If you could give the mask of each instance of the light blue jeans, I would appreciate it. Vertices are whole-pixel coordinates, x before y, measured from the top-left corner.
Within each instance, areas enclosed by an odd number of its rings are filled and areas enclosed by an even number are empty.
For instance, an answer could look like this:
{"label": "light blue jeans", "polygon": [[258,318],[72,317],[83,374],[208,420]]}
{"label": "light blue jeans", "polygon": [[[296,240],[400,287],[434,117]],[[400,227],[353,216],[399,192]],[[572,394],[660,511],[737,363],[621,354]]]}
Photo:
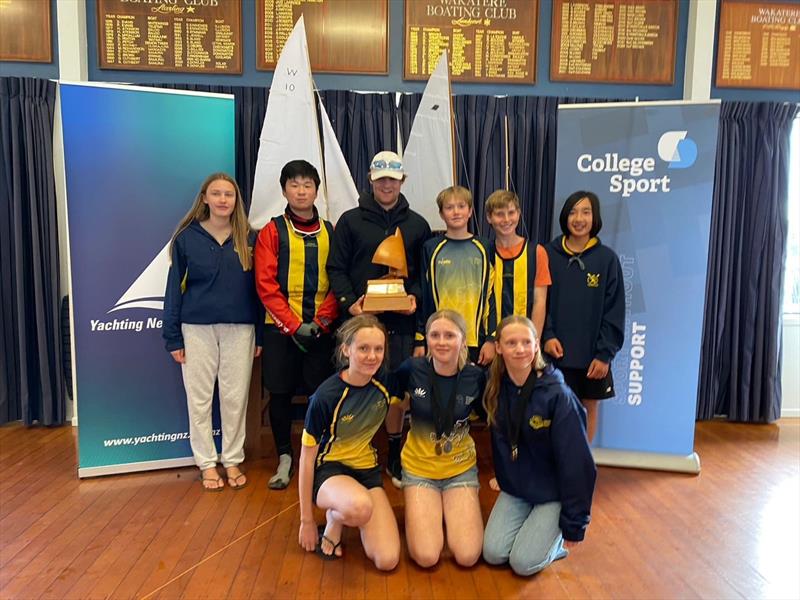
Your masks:
{"label": "light blue jeans", "polygon": [[534,506],[521,499],[501,491],[492,511],[485,529],[483,551],[483,557],[489,564],[498,565],[508,562],[515,573],[522,576],[530,576],[542,570],[554,561],[565,557],[568,552],[564,547],[559,522],[561,507],[560,502],[550,502]]}

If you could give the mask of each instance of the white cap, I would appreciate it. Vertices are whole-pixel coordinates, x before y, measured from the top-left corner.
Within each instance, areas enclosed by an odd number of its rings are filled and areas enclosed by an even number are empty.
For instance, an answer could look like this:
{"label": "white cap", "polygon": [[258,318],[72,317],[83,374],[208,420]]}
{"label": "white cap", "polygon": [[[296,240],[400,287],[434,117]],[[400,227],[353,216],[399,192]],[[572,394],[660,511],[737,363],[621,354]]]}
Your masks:
{"label": "white cap", "polygon": [[405,177],[402,160],[399,155],[394,152],[388,151],[381,151],[374,156],[370,164],[370,180],[373,181],[385,177],[389,177],[394,179],[401,180]]}

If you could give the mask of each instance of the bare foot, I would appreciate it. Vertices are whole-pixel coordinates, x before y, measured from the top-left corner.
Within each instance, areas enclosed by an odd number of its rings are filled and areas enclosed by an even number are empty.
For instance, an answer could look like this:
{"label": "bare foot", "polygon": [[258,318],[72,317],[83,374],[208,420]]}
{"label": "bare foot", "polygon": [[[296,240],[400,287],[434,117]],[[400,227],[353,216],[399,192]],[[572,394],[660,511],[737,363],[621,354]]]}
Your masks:
{"label": "bare foot", "polygon": [[333,551],[337,557],[342,557],[341,539],[343,531],[343,524],[332,519],[330,509],[326,513],[326,525],[320,543],[320,548],[323,554],[330,555]]}
{"label": "bare foot", "polygon": [[218,473],[216,467],[212,467],[212,468],[201,470],[201,482],[204,489],[208,491],[217,491],[224,488],[224,482]]}
{"label": "bare foot", "polygon": [[228,481],[228,485],[235,490],[243,488],[247,485],[248,482],[246,477],[237,466],[226,467],[226,474]]}

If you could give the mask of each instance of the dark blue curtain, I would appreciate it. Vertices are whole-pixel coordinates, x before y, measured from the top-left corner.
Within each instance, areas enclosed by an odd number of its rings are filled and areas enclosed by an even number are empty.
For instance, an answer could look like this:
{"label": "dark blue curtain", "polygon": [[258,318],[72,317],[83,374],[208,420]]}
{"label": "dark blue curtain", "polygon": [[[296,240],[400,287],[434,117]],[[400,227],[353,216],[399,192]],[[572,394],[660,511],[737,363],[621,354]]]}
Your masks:
{"label": "dark blue curtain", "polygon": [[511,189],[519,196],[522,205],[524,234],[539,243],[547,243],[551,236],[551,225],[554,207],[557,117],[559,99],[554,97],[541,97],[519,96],[507,98],[506,111],[508,118],[509,153]]}
{"label": "dark blue curtain", "polygon": [[0,423],[22,419],[25,424],[59,425],[65,423],[66,403],[62,359],[59,278],[58,227],[53,169],[53,126],[56,90],[56,82],[27,78],[0,77],[0,355]]}
{"label": "dark blue curtain", "polygon": [[397,111],[394,94],[386,93],[373,93],[365,94],[348,91],[321,91],[320,96],[330,119],[333,128],[358,190],[364,191],[369,189],[368,173],[370,161],[374,155],[383,150],[395,150],[397,146]]}
{"label": "dark blue curtain", "polygon": [[722,102],[714,190],[697,414],[697,419],[709,419],[723,414],[730,421],[771,422],[780,417],[781,395],[781,294],[786,248],[789,139],[792,123],[798,109],[796,105],[772,103]]}

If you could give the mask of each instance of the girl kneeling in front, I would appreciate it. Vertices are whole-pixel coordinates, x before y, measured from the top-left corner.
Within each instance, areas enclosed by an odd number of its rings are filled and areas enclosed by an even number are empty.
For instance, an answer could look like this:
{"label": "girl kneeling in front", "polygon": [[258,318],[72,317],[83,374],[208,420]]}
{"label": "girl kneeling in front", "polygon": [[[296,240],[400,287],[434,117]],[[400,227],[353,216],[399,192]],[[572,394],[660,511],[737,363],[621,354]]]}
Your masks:
{"label": "girl kneeling in front", "polygon": [[[388,499],[382,487],[382,476],[371,440],[384,421],[388,411],[389,397],[387,389],[376,377],[385,360],[386,330],[374,315],[362,314],[347,321],[338,330],[339,344],[336,357],[345,368],[323,382],[310,399],[302,440],[299,471],[300,528],[299,544],[308,551],[316,551],[324,560],[342,557],[341,543],[343,526],[359,527],[365,553],[380,570],[392,570],[399,561],[400,542],[397,524]],[[326,525],[323,533],[319,533],[313,517],[313,503],[326,512]]]}
{"label": "girl kneeling in front", "polygon": [[491,367],[484,402],[491,428],[494,465],[500,494],[493,508],[486,527],[483,550],[484,559],[491,564],[509,563],[515,573],[526,576],[536,573],[567,554],[567,549],[582,541],[589,522],[596,470],[586,437],[586,413],[558,370],[542,361],[534,326],[528,318],[510,315],[497,328],[496,355]]}
{"label": "girl kneeling in front", "polygon": [[[474,404],[480,402],[486,378],[482,369],[467,362],[466,323],[460,314],[451,310],[440,310],[429,317],[426,326],[426,338],[429,357],[413,357],[403,362],[393,376],[392,388],[393,400],[391,411],[411,409],[411,427],[402,452],[402,482],[405,504],[406,539],[411,557],[422,567],[431,567],[438,562],[444,543],[443,519],[446,527],[448,545],[457,563],[463,566],[473,566],[480,556],[483,534],[483,524],[479,502],[475,444],[469,433],[469,418]],[[401,403],[397,398],[406,396]]]}

